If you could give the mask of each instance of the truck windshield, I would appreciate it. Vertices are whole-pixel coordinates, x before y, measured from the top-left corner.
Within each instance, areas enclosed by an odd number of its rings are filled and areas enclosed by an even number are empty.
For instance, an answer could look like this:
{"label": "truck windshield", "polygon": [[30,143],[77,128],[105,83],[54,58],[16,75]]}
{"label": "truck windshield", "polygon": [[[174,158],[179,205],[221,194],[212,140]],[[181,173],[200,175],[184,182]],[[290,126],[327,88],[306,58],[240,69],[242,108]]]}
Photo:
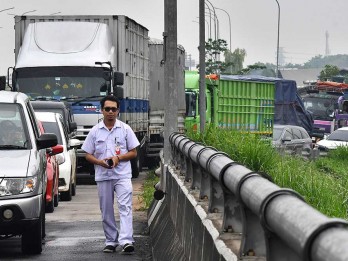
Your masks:
{"label": "truck windshield", "polygon": [[[105,69],[101,67],[33,67],[31,68],[19,68],[16,70],[15,79],[16,89],[21,92],[26,93],[31,99],[35,99],[39,97],[42,97],[58,99],[81,98],[93,96],[105,95],[106,90],[105,87],[106,82],[104,78]],[[100,88],[104,85],[104,89]]]}
{"label": "truck windshield", "polygon": [[196,116],[196,99],[197,97],[195,93],[193,92],[187,92],[185,93],[186,109],[186,116],[188,117],[192,117]]}
{"label": "truck windshield", "polygon": [[318,94],[316,95],[312,95],[303,97],[304,107],[305,105],[306,110],[312,112],[314,121],[315,120],[326,120],[331,121],[332,119],[333,113],[335,109],[335,103],[336,105],[339,97],[340,96],[322,95]]}

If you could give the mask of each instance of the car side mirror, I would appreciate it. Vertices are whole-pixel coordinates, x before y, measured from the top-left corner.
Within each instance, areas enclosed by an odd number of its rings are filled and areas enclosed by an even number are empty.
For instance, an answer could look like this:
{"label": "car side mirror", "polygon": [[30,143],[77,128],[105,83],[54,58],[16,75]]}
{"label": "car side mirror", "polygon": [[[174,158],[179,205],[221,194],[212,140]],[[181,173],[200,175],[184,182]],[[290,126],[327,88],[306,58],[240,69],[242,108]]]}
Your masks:
{"label": "car side mirror", "polygon": [[80,146],[81,142],[80,144],[80,140],[76,139],[72,138],[74,139],[69,139],[69,148],[78,148],[76,147]]}

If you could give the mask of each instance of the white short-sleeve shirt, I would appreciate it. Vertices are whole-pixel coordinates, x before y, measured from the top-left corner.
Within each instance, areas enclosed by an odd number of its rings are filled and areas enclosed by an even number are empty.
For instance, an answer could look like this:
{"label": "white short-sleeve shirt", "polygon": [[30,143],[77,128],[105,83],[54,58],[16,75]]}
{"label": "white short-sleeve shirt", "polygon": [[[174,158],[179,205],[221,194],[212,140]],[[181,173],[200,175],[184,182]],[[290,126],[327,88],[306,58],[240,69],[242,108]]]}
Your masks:
{"label": "white short-sleeve shirt", "polygon": [[[117,119],[114,127],[109,131],[102,120],[90,130],[81,148],[86,152],[94,156],[98,159],[103,159],[114,156],[118,147],[120,150],[120,155],[124,154],[140,145],[139,141],[132,130],[129,125]],[[130,161],[122,161],[114,168],[108,169],[98,165],[95,165],[95,181],[130,178],[132,177],[132,171]]]}

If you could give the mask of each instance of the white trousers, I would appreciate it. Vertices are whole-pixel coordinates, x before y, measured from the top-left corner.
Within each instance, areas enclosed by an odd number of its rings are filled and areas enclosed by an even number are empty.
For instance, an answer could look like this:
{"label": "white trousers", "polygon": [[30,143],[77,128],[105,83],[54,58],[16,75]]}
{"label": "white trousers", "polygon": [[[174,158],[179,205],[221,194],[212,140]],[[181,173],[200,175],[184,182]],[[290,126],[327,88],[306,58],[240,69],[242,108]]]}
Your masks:
{"label": "white trousers", "polygon": [[[97,184],[99,199],[100,208],[102,216],[102,220],[104,233],[106,238],[105,243],[107,245],[123,245],[127,243],[134,243],[133,234],[132,202],[132,186],[131,179],[118,179],[116,180],[98,181]],[[117,201],[120,219],[120,228],[118,229],[115,218],[114,209],[114,193],[116,193],[116,197]]]}

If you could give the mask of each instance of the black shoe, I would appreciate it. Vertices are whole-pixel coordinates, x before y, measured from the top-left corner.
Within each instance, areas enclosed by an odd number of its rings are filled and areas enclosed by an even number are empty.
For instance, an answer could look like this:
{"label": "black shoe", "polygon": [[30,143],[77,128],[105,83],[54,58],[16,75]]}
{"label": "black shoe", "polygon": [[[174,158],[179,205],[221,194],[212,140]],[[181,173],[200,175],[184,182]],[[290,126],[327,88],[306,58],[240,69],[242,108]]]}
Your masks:
{"label": "black shoe", "polygon": [[122,252],[125,253],[129,254],[134,252],[134,248],[133,244],[129,243],[126,243],[123,247]]}
{"label": "black shoe", "polygon": [[104,253],[111,253],[115,252],[116,247],[111,245],[106,245],[103,250]]}

